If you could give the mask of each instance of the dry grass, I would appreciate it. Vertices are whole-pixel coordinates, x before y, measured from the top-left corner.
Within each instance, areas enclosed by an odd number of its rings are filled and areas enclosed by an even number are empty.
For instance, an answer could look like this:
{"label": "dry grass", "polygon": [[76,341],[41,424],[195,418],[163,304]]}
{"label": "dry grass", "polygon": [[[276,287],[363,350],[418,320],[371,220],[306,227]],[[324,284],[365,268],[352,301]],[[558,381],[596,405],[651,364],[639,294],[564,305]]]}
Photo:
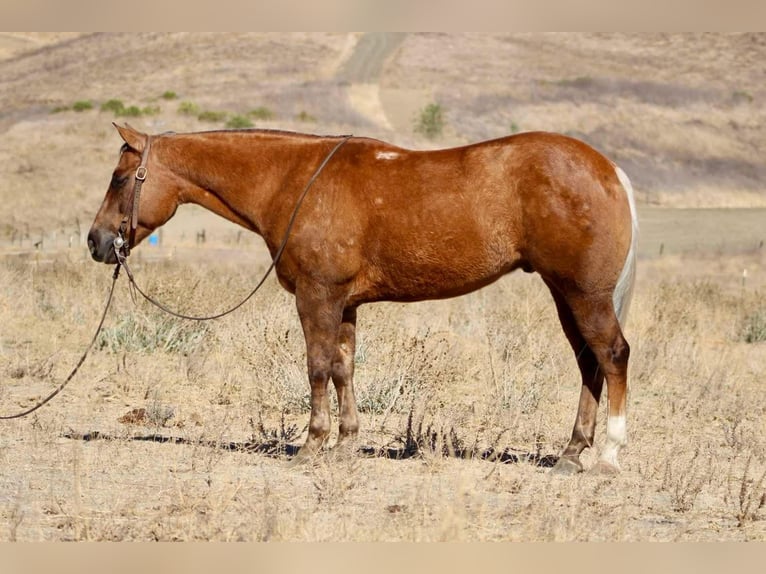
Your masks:
{"label": "dry grass", "polygon": [[[611,479],[582,476],[564,480],[547,474],[546,464],[563,446],[574,415],[579,379],[548,294],[535,276],[515,275],[468,297],[414,305],[380,304],[361,309],[357,391],[362,419],[363,456],[323,456],[313,468],[287,469],[286,461],[304,436],[308,413],[302,336],[290,297],[270,283],[265,293],[236,316],[203,326],[181,326],[140,304],[135,308],[122,280],[103,344],[63,395],[30,418],[4,423],[0,457],[5,471],[0,482],[0,506],[6,540],[761,540],[765,539],[766,442],[760,429],[764,414],[759,385],[766,375],[766,343],[745,343],[740,331],[751,314],[764,311],[762,273],[742,290],[731,287],[739,278],[702,279],[670,271],[658,261],[645,261],[642,278],[659,265],[662,281],[640,281],[628,333],[633,346],[630,439],[621,476]],[[30,404],[60,381],[91,333],[109,278],[107,269],[87,262],[79,251],[47,264],[32,257],[2,260],[0,288],[2,379],[0,402],[5,413]],[[149,289],[182,310],[206,312],[247,291],[261,265],[244,270],[216,259],[203,264],[180,260],[142,262],[136,270]],[[739,264],[763,268],[763,255],[739,256]]]}
{"label": "dry grass", "polygon": [[[305,436],[308,408],[303,338],[292,300],[271,281],[257,298],[232,317],[201,326],[174,321],[131,299],[123,278],[99,345],[66,391],[29,418],[2,423],[0,450],[0,540],[765,540],[766,445],[761,382],[766,379],[765,274],[762,211],[677,211],[640,207],[643,229],[637,290],[627,334],[632,347],[629,443],[620,476],[556,478],[546,470],[567,439],[576,409],[579,376],[547,292],[535,276],[517,274],[464,298],[411,305],[381,304],[360,309],[356,385],[362,424],[360,456],[329,453],[310,468],[291,469],[285,464]],[[0,36],[2,114],[0,128],[0,413],[29,406],[61,382],[92,335],[111,273],[89,261],[82,240],[105,189],[120,144],[102,111],[49,113],[54,106],[119,98],[141,107],[160,105],[160,113],[135,122],[149,131],[208,129],[198,119],[175,111],[180,101],[239,115],[265,105],[275,117],[257,120],[258,126],[378,136],[422,148],[505,134],[510,128],[570,131],[598,144],[627,167],[642,202],[682,206],[762,204],[763,89],[755,72],[764,67],[763,35],[640,36],[602,35],[407,35],[381,70],[379,84],[348,86],[336,76],[359,36],[342,34],[242,35],[129,34],[118,36]],[[163,247],[136,249],[133,266],[146,288],[181,311],[215,312],[247,293],[266,265],[260,240],[193,210],[182,210],[163,230]],[[433,100],[446,107],[444,140],[428,144],[413,135],[411,114]],[[602,419],[596,449],[583,458],[592,465],[604,437]],[[177,103],[160,98],[167,89],[179,94]],[[317,119],[308,126],[295,118],[303,112]],[[126,67],[136,81],[123,84]]]}
{"label": "dry grass", "polygon": [[[411,34],[397,37],[393,53],[383,63],[375,58],[381,54],[355,34],[87,34],[61,35],[0,33],[0,99],[3,103],[0,124],[0,243],[24,240],[28,246],[54,233],[59,237],[82,233],[105,189],[120,143],[109,122],[124,119],[98,108],[114,98],[141,109],[157,109],[156,114],[129,119],[140,128],[153,132],[223,128],[225,120],[214,124],[177,112],[180,104],[188,101],[202,111],[221,111],[233,117],[264,106],[273,116],[255,121],[256,126],[326,133],[355,133],[418,148],[447,146],[534,129],[569,133],[589,141],[619,163],[631,177],[641,201],[678,207],[766,206],[762,149],[766,135],[761,77],[766,59],[764,34],[654,35],[554,34]],[[413,132],[418,112],[431,102],[442,106],[446,121],[443,137],[433,142]],[[367,83],[349,84],[344,62],[364,63],[365,58],[350,58],[357,44],[367,51],[369,66],[353,73]],[[51,114],[52,110],[86,100],[94,102],[93,110]],[[166,91],[174,91],[178,100],[164,100]],[[128,69],[132,82],[123,82]]]}

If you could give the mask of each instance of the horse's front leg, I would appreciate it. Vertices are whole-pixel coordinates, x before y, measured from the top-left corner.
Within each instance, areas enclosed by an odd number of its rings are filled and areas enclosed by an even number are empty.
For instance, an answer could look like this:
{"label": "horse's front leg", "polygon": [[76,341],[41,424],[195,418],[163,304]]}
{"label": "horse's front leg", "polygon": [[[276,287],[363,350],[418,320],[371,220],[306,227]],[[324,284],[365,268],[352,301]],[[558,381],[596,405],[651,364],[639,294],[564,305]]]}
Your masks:
{"label": "horse's front leg", "polygon": [[355,339],[356,321],[356,308],[348,308],[343,311],[342,322],[339,329],[337,344],[332,367],[332,379],[336,389],[338,400],[340,424],[338,442],[346,442],[353,445],[358,434],[359,424],[353,385],[354,367],[354,360],[356,345]]}
{"label": "horse's front leg", "polygon": [[296,290],[296,303],[303,330],[306,343],[308,375],[311,392],[311,409],[307,440],[294,460],[298,463],[311,459],[320,449],[330,434],[330,412],[328,396],[328,383],[333,370],[333,361],[335,356],[343,313],[343,303],[341,298],[321,287],[311,285]]}

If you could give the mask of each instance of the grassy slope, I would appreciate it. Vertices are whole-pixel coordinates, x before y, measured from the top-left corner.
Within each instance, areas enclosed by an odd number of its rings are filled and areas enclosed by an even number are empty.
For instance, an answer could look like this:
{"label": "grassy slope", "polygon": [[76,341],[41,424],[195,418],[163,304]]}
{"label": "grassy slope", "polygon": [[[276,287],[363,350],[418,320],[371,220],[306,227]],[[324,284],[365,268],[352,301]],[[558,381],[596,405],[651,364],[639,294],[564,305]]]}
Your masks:
{"label": "grassy slope", "polygon": [[[747,343],[744,336],[766,337],[764,249],[708,251],[683,235],[674,216],[646,208],[648,233],[662,216],[674,232],[663,257],[643,258],[628,333],[632,348],[629,442],[620,477],[557,480],[529,462],[505,465],[457,460],[424,447],[429,442],[509,449],[512,454],[553,455],[562,447],[574,418],[579,376],[547,293],[537,278],[520,273],[464,298],[413,305],[380,304],[360,310],[357,386],[365,446],[401,448],[411,412],[423,455],[401,461],[374,458],[321,459],[315,468],[289,471],[280,457],[224,450],[227,445],[268,444],[280,434],[282,413],[291,444],[298,444],[308,418],[302,337],[292,300],[274,283],[236,316],[199,327],[173,322],[142,305],[134,307],[122,280],[103,342],[65,392],[30,418],[4,424],[0,449],[0,540],[765,540],[763,402],[764,342]],[[247,36],[126,35],[42,38],[31,53],[14,44],[13,58],[0,62],[0,233],[90,224],[120,147],[106,112],[48,114],[49,108],[86,98],[164,107],[160,115],[134,120],[150,131],[197,129],[212,126],[180,114],[158,95],[169,89],[207,109],[242,112],[266,104],[278,114],[267,126],[374,134],[412,145],[432,146],[500,135],[513,121],[522,129],[542,128],[584,133],[619,159],[648,162],[631,173],[643,200],[692,203],[695,196],[715,203],[757,202],[761,196],[741,193],[753,181],[746,177],[734,190],[720,182],[738,173],[723,169],[706,192],[699,180],[687,176],[674,188],[665,177],[688,173],[682,150],[709,170],[713,158],[733,158],[749,166],[760,143],[762,88],[753,82],[764,62],[751,56],[761,46],[749,36],[651,37],[647,40],[608,36],[408,36],[383,71],[380,98],[395,127],[412,125],[391,101],[410,109],[434,97],[446,107],[451,128],[441,143],[426,142],[402,131],[394,133],[359,115],[333,77],[351,44],[347,35]],[[108,280],[108,269],[91,264],[82,248],[57,254],[36,253],[0,260],[0,402],[3,414],[28,405],[59,384],[90,336]],[[148,247],[136,251],[134,268],[148,288],[174,307],[202,313],[222,307],[248,291],[264,263],[234,231],[226,231],[213,249],[167,248],[155,262]],[[696,233],[730,239],[710,212]],[[64,437],[96,430],[115,440],[80,441]],[[145,408],[149,418],[129,425],[122,416],[136,408]],[[156,435],[181,439],[178,445],[128,439]],[[318,118],[315,124],[294,119],[302,109]],[[603,407],[595,446],[604,443]],[[754,98],[726,99],[740,88]]]}
{"label": "grassy slope", "polygon": [[[96,106],[113,97],[141,107],[160,106],[160,115],[133,119],[133,123],[149,131],[204,129],[222,126],[177,114],[179,101],[164,101],[159,96],[169,89],[204,110],[243,113],[261,105],[272,109],[275,118],[256,125],[320,132],[350,132],[381,137],[416,147],[441,146],[499,136],[514,130],[543,129],[570,133],[587,140],[619,162],[632,177],[640,201],[673,205],[764,205],[762,146],[764,139],[764,35],[571,35],[567,34],[461,35],[428,34],[404,36],[380,73],[380,101],[390,123],[375,121],[349,99],[342,65],[348,58],[359,35],[339,34],[106,34],[50,36],[3,37],[0,65],[0,234],[7,238],[14,230],[25,232],[89,221],[102,195],[119,143],[109,124],[114,114],[96,111],[49,113],[56,106],[70,106],[78,100],[93,100]],[[443,105],[449,125],[443,139],[431,143],[412,134],[413,112],[430,101]],[[298,121],[301,112],[314,121]]]}

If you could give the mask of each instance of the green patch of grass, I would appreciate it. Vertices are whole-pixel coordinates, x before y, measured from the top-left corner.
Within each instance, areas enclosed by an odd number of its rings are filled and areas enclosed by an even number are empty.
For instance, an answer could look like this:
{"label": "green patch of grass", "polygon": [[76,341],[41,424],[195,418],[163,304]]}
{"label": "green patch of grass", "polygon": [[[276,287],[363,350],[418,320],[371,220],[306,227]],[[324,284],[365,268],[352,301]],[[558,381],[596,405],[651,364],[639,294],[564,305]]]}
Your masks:
{"label": "green patch of grass", "polygon": [[197,117],[200,121],[213,122],[221,122],[225,120],[228,114],[222,111],[218,111],[206,110],[207,111],[200,112]]}
{"label": "green patch of grass", "polygon": [[249,116],[257,120],[270,120],[274,118],[274,113],[268,108],[264,106],[260,106],[248,112]]}
{"label": "green patch of grass", "polygon": [[148,354],[158,351],[170,353],[188,355],[197,349],[209,329],[205,324],[185,322],[170,316],[151,316],[129,313],[122,316],[113,327],[104,328],[101,332],[97,341],[97,348],[113,353],[125,351]]}
{"label": "green patch of grass", "polygon": [[255,126],[252,121],[246,117],[241,115],[234,115],[226,121],[225,127],[232,129],[238,129],[251,128]]}
{"label": "green patch of grass", "polygon": [[103,103],[100,107],[100,111],[110,111],[117,115],[121,115],[125,108],[124,104],[121,100],[117,99],[111,99]]}
{"label": "green patch of grass", "polygon": [[50,112],[51,114],[55,114],[63,112],[68,111],[71,109],[69,106],[57,106],[53,108],[52,108]]}
{"label": "green patch of grass", "polygon": [[173,91],[165,91],[161,96],[162,99],[169,100],[173,100],[178,98],[177,94]]}
{"label": "green patch of grass", "polygon": [[138,117],[142,115],[141,109],[138,106],[133,105],[126,107],[117,115],[127,117]]}
{"label": "green patch of grass", "polygon": [[749,314],[744,318],[740,333],[740,339],[747,343],[757,343],[766,341],[766,308]]}
{"label": "green patch of grass", "polygon": [[156,115],[160,113],[161,109],[159,106],[146,106],[142,108],[136,105],[126,106],[120,99],[111,99],[102,104],[100,108],[101,111],[112,111],[116,116],[125,117],[139,117],[145,115]]}
{"label": "green patch of grass", "polygon": [[72,106],[72,110],[76,112],[80,112],[89,110],[93,109],[93,102],[89,100],[81,100],[75,102]]}
{"label": "green patch of grass", "polygon": [[160,107],[155,105],[153,106],[149,105],[151,106],[145,106],[145,107],[141,109],[141,114],[144,115],[156,115],[160,113],[161,109]]}
{"label": "green patch of grass", "polygon": [[183,115],[197,115],[200,113],[200,109],[198,105],[192,102],[188,101],[184,101],[179,104],[177,112]]}
{"label": "green patch of grass", "polygon": [[422,109],[415,123],[414,131],[421,134],[430,139],[434,139],[441,136],[445,125],[444,112],[442,106],[437,103],[430,103]]}

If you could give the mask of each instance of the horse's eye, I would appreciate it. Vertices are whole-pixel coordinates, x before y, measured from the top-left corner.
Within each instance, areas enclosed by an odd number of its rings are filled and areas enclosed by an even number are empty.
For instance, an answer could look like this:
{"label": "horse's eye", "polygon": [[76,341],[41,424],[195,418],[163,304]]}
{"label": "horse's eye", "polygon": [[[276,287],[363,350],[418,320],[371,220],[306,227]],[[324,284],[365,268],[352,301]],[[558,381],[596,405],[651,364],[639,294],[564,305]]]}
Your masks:
{"label": "horse's eye", "polygon": [[120,176],[117,174],[113,174],[110,186],[112,188],[121,188],[125,184],[127,180],[127,176]]}

